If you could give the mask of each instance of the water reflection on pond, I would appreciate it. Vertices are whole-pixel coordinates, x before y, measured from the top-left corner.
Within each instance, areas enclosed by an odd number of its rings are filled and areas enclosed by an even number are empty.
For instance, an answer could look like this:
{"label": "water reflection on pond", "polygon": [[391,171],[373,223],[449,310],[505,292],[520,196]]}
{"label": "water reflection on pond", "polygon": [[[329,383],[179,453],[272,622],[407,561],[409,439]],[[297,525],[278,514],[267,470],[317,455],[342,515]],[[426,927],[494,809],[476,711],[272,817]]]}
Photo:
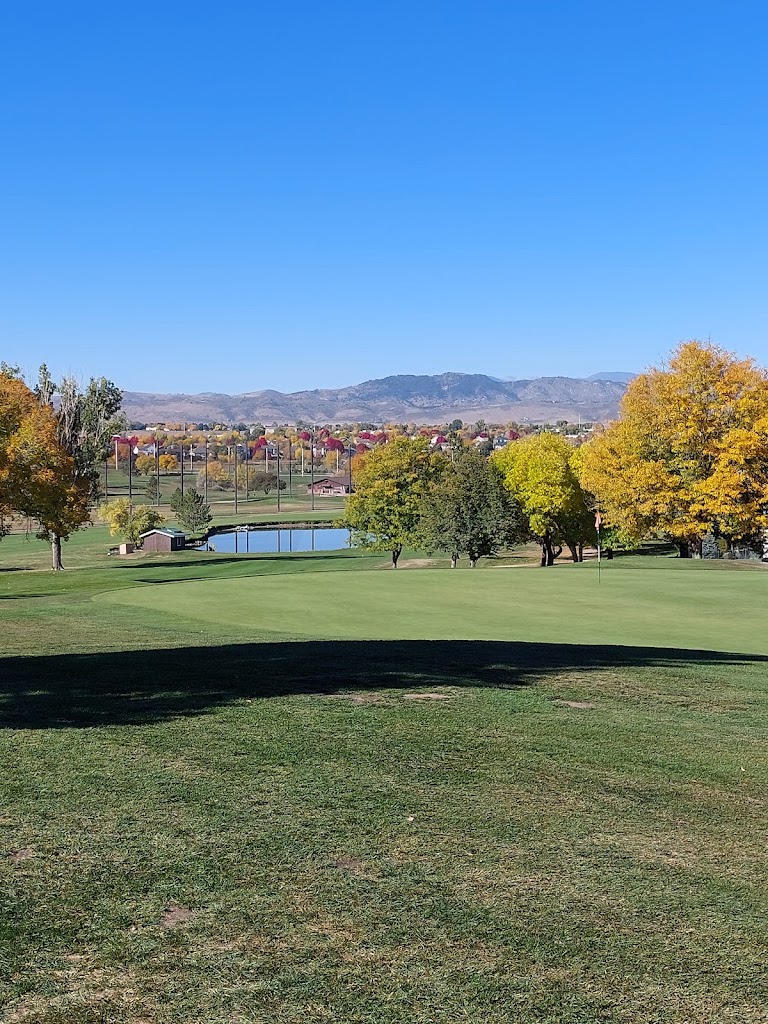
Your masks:
{"label": "water reflection on pond", "polygon": [[198,547],[198,550],[225,553],[283,553],[338,550],[350,547],[350,533],[349,529],[319,527],[297,528],[280,527],[282,528],[232,530],[211,535],[207,541]]}

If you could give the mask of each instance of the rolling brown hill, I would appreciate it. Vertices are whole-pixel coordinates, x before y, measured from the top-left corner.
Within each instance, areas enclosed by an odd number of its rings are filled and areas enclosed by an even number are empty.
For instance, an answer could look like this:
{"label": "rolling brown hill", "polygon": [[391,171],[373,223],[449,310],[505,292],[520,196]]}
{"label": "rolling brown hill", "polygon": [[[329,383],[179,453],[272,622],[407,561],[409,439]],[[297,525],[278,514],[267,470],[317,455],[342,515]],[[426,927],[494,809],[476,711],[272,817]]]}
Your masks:
{"label": "rolling brown hill", "polygon": [[379,424],[390,422],[441,423],[458,417],[470,423],[481,417],[492,422],[521,421],[542,422],[563,419],[600,421],[614,417],[626,384],[617,380],[545,377],[528,380],[503,381],[481,374],[445,373],[438,375],[396,375],[338,389],[323,389],[286,393],[268,389],[232,395],[214,393],[188,394],[160,394],[125,391],[123,409],[133,422],[295,423],[299,420],[320,423],[369,422]]}

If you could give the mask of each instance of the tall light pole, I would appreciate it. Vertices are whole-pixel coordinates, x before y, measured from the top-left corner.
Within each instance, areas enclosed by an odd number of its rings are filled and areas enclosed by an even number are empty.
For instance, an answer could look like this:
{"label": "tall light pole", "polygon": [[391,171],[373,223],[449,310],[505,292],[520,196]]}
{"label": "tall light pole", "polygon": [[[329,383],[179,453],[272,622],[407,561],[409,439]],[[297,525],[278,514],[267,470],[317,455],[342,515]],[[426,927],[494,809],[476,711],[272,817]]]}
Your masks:
{"label": "tall light pole", "polygon": [[315,428],[313,427],[310,433],[310,463],[311,483],[310,487],[311,495],[311,510],[314,512],[315,508],[314,477],[314,444],[315,434],[314,432]]}
{"label": "tall light pole", "polygon": [[238,481],[237,477],[238,459],[238,446],[235,441],[233,454],[234,456],[234,512],[236,516],[238,513]]}
{"label": "tall light pole", "polygon": [[208,452],[209,438],[207,434],[205,437],[205,455],[204,478],[204,483],[205,503],[208,504]]}
{"label": "tall light pole", "polygon": [[280,449],[279,440],[276,442],[277,446],[277,453],[276,457],[277,473],[276,477],[277,483],[277,511],[279,514],[281,510],[280,479]]}
{"label": "tall light pole", "polygon": [[155,430],[154,437],[155,474],[156,488],[155,492],[156,498],[156,503],[159,507],[161,497],[160,492],[160,485],[159,444],[157,430]]}

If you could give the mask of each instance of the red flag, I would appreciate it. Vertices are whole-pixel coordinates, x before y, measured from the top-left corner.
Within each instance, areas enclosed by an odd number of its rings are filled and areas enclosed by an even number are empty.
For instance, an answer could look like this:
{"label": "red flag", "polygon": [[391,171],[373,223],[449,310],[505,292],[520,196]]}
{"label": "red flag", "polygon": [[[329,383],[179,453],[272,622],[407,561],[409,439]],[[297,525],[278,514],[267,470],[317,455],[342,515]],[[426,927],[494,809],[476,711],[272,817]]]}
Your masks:
{"label": "red flag", "polygon": [[595,527],[598,532],[602,523],[602,518],[601,513],[597,509],[595,517]]}

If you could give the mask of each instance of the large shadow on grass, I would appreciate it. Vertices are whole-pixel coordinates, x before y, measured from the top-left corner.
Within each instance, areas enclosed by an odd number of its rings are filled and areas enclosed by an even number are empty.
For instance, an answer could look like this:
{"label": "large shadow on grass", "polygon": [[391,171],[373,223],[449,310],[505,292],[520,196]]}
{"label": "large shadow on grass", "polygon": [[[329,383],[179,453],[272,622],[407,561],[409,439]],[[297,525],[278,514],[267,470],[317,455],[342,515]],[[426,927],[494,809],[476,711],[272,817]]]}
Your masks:
{"label": "large shadow on grass", "polygon": [[768,661],[768,657],[702,651],[632,647],[480,641],[403,641],[326,641],[265,643],[49,656],[0,658],[0,727],[33,729],[148,724],[178,717],[200,715],[244,699],[264,699],[293,694],[329,694],[445,686],[522,687],[568,671],[589,672],[643,667],[676,671],[698,670],[709,676]]}

